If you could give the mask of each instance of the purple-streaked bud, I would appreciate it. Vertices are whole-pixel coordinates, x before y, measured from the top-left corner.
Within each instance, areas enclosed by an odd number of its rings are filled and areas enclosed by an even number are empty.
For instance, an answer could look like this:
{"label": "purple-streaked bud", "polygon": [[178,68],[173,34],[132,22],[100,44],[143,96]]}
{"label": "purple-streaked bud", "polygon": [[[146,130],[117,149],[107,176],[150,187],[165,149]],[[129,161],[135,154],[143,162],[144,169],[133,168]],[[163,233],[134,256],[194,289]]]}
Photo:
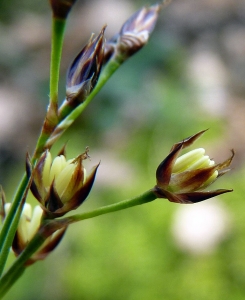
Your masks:
{"label": "purple-streaked bud", "polygon": [[222,163],[217,164],[206,155],[205,154],[205,150],[201,148],[190,151],[179,157],[180,151],[189,146],[206,131],[202,131],[190,137],[185,139],[181,142],[175,144],[171,149],[169,154],[161,163],[158,167],[156,173],[157,184],[153,190],[158,198],[167,198],[169,201],[179,203],[196,203],[218,195],[233,191],[222,189],[211,191],[203,191],[218,178],[230,170],[229,167],[234,156],[234,151],[232,150],[232,156]]}
{"label": "purple-streaked bud", "polygon": [[122,62],[142,48],[148,41],[150,35],[154,29],[158,16],[158,14],[161,8],[161,4],[157,4],[150,7],[144,7],[132,15],[123,25],[119,33],[115,35],[112,39],[107,42],[105,47],[104,62],[105,64],[113,55],[118,61]]}
{"label": "purple-streaked bud", "polygon": [[100,73],[103,60],[104,46],[105,41],[104,36],[105,27],[103,27],[99,35],[95,39],[93,34],[88,43],[77,56],[70,67],[68,71],[66,85],[66,100],[69,106],[75,107],[84,101],[91,92],[97,83],[98,79]]}
{"label": "purple-streaked bud", "polygon": [[62,19],[66,19],[72,7],[76,1],[77,0],[50,0],[50,4],[53,12],[53,17],[55,18]]}

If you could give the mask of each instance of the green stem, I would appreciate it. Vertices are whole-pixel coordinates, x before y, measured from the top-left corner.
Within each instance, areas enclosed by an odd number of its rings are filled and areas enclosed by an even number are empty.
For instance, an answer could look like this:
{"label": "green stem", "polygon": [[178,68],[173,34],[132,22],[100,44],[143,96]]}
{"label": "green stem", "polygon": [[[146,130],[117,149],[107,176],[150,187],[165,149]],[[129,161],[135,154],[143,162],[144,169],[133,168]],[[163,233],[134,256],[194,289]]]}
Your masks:
{"label": "green stem", "polygon": [[59,80],[60,66],[62,51],[64,37],[64,33],[66,24],[66,19],[58,19],[53,17],[52,22],[52,36],[51,53],[50,74],[50,104],[52,103],[57,105],[58,99],[58,86]]}
{"label": "green stem", "polygon": [[4,278],[3,282],[1,283],[0,284],[1,285],[0,290],[0,298],[1,300],[4,296],[12,286],[24,272],[25,271],[25,267],[20,267],[22,268],[16,269],[11,273],[12,278],[8,277]]}
{"label": "green stem", "polygon": [[150,190],[132,199],[125,200],[120,202],[105,206],[103,206],[97,209],[87,212],[81,214],[77,214],[72,216],[57,220],[59,222],[65,225],[66,223],[66,225],[87,219],[93,218],[102,215],[122,210],[139,205],[141,205],[152,201],[156,199],[158,197],[154,194],[153,190]]}
{"label": "green stem", "polygon": [[5,266],[8,256],[10,247],[11,247],[18,224],[22,209],[22,200],[27,189],[29,180],[28,180],[26,173],[23,177],[18,189],[16,192],[14,199],[10,208],[10,210],[5,219],[3,225],[2,230],[0,236],[0,275],[1,275]]}
{"label": "green stem", "polygon": [[[22,209],[21,205],[21,201],[26,190],[28,183],[28,179],[25,173],[23,177],[21,182],[14,197],[10,210],[4,222],[0,237],[0,275],[2,274],[8,255],[18,224]],[[53,18],[52,23],[52,39],[51,54],[50,77],[50,103],[48,113],[52,109],[58,105],[58,90],[59,74],[62,49],[66,20],[64,20]],[[38,140],[36,148],[35,153],[42,153],[45,143],[49,136],[43,130]]]}
{"label": "green stem", "polygon": [[25,249],[18,257],[9,269],[2,277],[0,280],[0,299],[3,297],[12,286],[23,273],[26,267],[25,264],[27,260],[31,257],[31,255],[35,253],[38,249],[44,242],[45,240],[44,236],[38,233],[37,233]]}
{"label": "green stem", "polygon": [[38,139],[34,155],[35,158],[39,158],[40,155],[45,149],[46,142],[49,138],[52,133],[58,122],[57,114],[58,106],[58,88],[61,58],[63,45],[65,27],[66,27],[66,19],[58,19],[53,17],[52,22],[52,38],[51,51],[50,74],[50,100],[48,109],[41,133]]}
{"label": "green stem", "polygon": [[[53,228],[59,229],[73,223],[83,220],[114,212],[132,207],[150,202],[157,198],[152,189],[143,194],[132,199],[126,200],[113,204],[98,208],[98,209],[81,214],[71,216],[66,218],[50,221],[46,225],[44,224],[43,230],[38,232],[30,242],[25,249],[15,261],[11,267],[7,271],[0,280],[0,295],[3,296],[11,287],[14,283],[19,277],[25,269],[25,264],[30,257],[35,253],[44,242],[47,236],[44,235],[46,227],[49,230]],[[54,230],[49,232],[52,233]]]}

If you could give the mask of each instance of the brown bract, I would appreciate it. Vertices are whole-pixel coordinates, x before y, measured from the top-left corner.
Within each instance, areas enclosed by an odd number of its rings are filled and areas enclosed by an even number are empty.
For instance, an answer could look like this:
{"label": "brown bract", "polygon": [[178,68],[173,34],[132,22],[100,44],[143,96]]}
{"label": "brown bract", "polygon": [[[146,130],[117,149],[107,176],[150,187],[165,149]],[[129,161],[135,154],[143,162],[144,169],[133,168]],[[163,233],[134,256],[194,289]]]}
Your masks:
{"label": "brown bract", "polygon": [[233,149],[231,157],[226,160],[222,163],[212,165],[198,168],[188,169],[175,173],[173,170],[181,150],[189,146],[197,140],[205,131],[202,131],[190,137],[189,137],[173,146],[169,154],[161,163],[158,167],[156,173],[157,184],[152,191],[157,195],[158,198],[167,198],[169,201],[179,203],[196,203],[218,195],[232,191],[233,190],[221,189],[210,191],[202,191],[208,186],[221,176],[230,170],[229,167],[234,155]]}

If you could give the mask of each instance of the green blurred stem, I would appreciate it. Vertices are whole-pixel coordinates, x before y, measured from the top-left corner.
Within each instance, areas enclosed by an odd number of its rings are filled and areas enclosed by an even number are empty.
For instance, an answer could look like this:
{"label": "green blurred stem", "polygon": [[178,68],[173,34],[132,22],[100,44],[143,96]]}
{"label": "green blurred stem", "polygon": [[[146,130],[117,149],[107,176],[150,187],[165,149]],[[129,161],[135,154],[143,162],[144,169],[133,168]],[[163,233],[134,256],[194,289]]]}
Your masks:
{"label": "green blurred stem", "polygon": [[98,209],[87,212],[81,214],[77,214],[72,216],[57,220],[60,223],[66,225],[87,219],[93,218],[102,215],[122,210],[139,205],[143,204],[148,203],[156,199],[158,197],[154,194],[153,190],[149,190],[141,195],[131,199],[126,200],[116,203],[98,208]]}
{"label": "green blurred stem", "polygon": [[[57,116],[58,104],[58,87],[59,81],[60,65],[63,45],[65,28],[66,26],[66,19],[60,19],[53,17],[52,22],[52,34],[51,51],[50,74],[50,100],[47,113],[41,133],[38,139],[34,155],[35,158],[39,158],[40,154],[44,151],[46,143],[53,131],[57,124],[58,120]],[[47,128],[51,128],[51,130],[47,130]]]}
{"label": "green blurred stem", "polygon": [[29,243],[25,250],[21,253],[9,269],[3,276],[0,280],[0,300],[14,284],[23,273],[24,272],[26,267],[25,264],[27,260],[31,257],[31,255],[35,253],[38,249],[44,242],[45,241],[45,237],[41,234],[37,233],[34,237]]}
{"label": "green blurred stem", "polygon": [[22,209],[24,202],[25,193],[27,193],[28,185],[29,181],[26,175],[26,173],[23,177],[21,182],[17,190],[13,201],[10,210],[5,219],[3,225],[1,232],[0,239],[0,275],[1,275],[4,269],[8,256],[10,247],[11,247],[18,224],[21,215]]}
{"label": "green blurred stem", "polygon": [[126,209],[132,207],[150,202],[157,198],[152,189],[137,197],[106,206],[98,208],[98,209],[81,214],[75,215],[69,217],[56,220],[47,220],[47,222],[42,228],[34,237],[13,264],[7,271],[0,280],[0,295],[1,297],[6,294],[6,293],[20,276],[24,272],[25,264],[30,257],[34,254],[45,241],[46,238],[56,230],[66,226],[73,223],[92,218],[102,215]]}
{"label": "green blurred stem", "polygon": [[114,59],[111,59],[105,66],[102,70],[101,75],[100,73],[99,79],[94,89],[93,90],[86,99],[85,102],[82,103],[77,107],[75,109],[69,106],[70,105],[65,105],[60,108],[59,115],[59,120],[69,121],[70,120],[74,121],[83,111],[97,94],[109,79],[120,66],[121,64],[118,60]]}
{"label": "green blurred stem", "polygon": [[62,51],[64,37],[64,33],[66,24],[66,19],[60,19],[53,17],[52,22],[52,36],[51,53],[50,74],[50,104],[52,103],[57,105],[58,101],[58,86],[59,80],[60,66]]}

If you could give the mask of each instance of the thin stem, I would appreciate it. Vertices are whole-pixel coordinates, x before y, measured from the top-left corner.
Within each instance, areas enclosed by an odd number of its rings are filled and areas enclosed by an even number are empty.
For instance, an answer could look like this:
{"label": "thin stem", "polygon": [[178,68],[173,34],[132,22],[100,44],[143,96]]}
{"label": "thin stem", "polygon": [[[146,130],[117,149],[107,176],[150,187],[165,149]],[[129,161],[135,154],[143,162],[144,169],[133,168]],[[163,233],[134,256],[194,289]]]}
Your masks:
{"label": "thin stem", "polygon": [[56,221],[66,224],[66,223],[70,224],[73,223],[87,219],[93,218],[98,216],[118,211],[122,210],[139,205],[141,205],[152,201],[156,199],[157,197],[153,192],[153,190],[150,190],[134,198],[126,200],[116,203],[98,208],[98,209],[87,212],[81,214],[77,214],[69,217],[58,220]]}
{"label": "thin stem", "polygon": [[1,300],[4,296],[13,285],[18,279],[20,277],[21,277],[25,270],[25,267],[23,266],[19,268],[14,270],[11,274],[11,277],[5,277],[3,281],[0,284],[0,298]]}
{"label": "thin stem", "polygon": [[31,255],[35,253],[38,249],[44,242],[45,240],[44,236],[38,233],[37,233],[25,249],[18,257],[6,273],[4,274],[0,280],[0,298],[2,298],[17,280],[22,274],[24,271],[26,267],[25,266],[26,261],[31,257]]}
{"label": "thin stem", "polygon": [[[21,201],[26,190],[29,181],[25,173],[15,195],[9,212],[4,222],[0,237],[0,275],[2,274],[14,236],[17,229],[18,224],[22,209],[21,205]],[[51,110],[55,110],[55,107],[57,107],[58,97],[58,90],[59,74],[62,49],[66,20],[64,20],[53,18],[52,21],[52,39],[51,54],[50,77],[50,103],[49,108],[47,114],[51,115],[53,114]],[[43,129],[38,140],[36,148],[35,153],[41,153],[43,150],[46,141],[50,135],[46,133]]]}
{"label": "thin stem", "polygon": [[[71,216],[66,218],[50,221],[46,223],[43,227],[34,237],[29,243],[25,249],[15,261],[11,267],[7,271],[0,280],[0,296],[3,296],[11,287],[14,283],[19,277],[25,269],[25,264],[30,257],[35,253],[44,242],[47,236],[48,236],[53,232],[57,229],[68,226],[70,224],[87,219],[114,212],[132,207],[150,202],[157,198],[152,189],[132,199],[126,200],[113,204],[98,208],[98,209],[81,214]],[[48,231],[50,234],[45,235]]]}
{"label": "thin stem", "polygon": [[8,256],[10,247],[11,247],[14,237],[15,233],[17,229],[22,210],[22,208],[28,188],[28,183],[30,183],[30,180],[28,179],[26,173],[23,177],[18,189],[16,192],[14,199],[11,205],[10,210],[5,219],[3,225],[0,237],[0,275],[1,275],[5,266]]}
{"label": "thin stem", "polygon": [[58,86],[59,80],[60,66],[62,51],[64,37],[64,33],[66,24],[66,19],[58,19],[53,17],[52,22],[52,36],[51,53],[50,74],[50,104],[52,103],[57,104],[58,100]]}
{"label": "thin stem", "polygon": [[51,51],[50,74],[50,100],[47,113],[40,136],[39,136],[34,153],[34,158],[39,158],[40,155],[45,149],[46,142],[49,138],[58,123],[57,113],[58,107],[58,88],[61,58],[63,45],[65,27],[66,25],[66,19],[58,19],[53,16],[52,23],[52,38]]}

